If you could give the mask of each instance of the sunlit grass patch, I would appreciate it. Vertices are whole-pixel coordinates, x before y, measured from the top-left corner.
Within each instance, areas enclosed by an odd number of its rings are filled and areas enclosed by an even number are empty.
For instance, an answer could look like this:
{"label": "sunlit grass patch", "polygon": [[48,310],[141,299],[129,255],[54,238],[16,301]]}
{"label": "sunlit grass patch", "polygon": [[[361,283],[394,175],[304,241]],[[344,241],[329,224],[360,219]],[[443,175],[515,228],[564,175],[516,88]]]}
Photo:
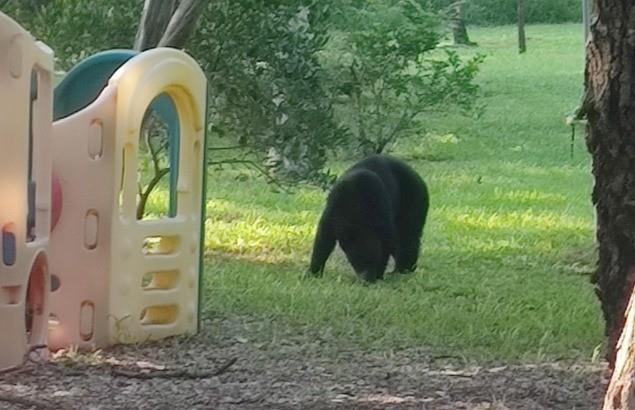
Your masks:
{"label": "sunlit grass patch", "polygon": [[512,202],[518,204],[528,205],[547,204],[560,204],[566,202],[566,197],[561,194],[544,192],[540,192],[536,190],[514,190],[506,191],[499,189],[495,189],[494,196],[494,200],[505,202]]}
{"label": "sunlit grass patch", "polygon": [[213,252],[217,252],[240,255],[247,255],[254,259],[268,262],[290,260],[298,257],[298,253],[309,247],[315,221],[315,214],[300,210],[292,213],[279,210],[234,203],[224,200],[210,200],[207,205],[208,222],[206,226],[205,237],[207,249]]}

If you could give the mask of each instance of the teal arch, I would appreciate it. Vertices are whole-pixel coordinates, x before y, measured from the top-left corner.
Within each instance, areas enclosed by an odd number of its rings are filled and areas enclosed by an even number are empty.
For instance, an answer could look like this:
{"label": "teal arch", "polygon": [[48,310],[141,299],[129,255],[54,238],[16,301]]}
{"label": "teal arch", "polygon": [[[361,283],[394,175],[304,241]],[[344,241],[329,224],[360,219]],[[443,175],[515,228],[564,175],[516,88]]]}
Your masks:
{"label": "teal arch", "polygon": [[[135,50],[119,49],[114,49],[97,53],[83,60],[72,68],[54,90],[53,107],[53,115],[54,121],[67,117],[85,108],[96,100],[107,84],[112,75],[125,63],[139,53]],[[168,126],[170,179],[169,206],[168,215],[173,218],[177,213],[177,188],[179,164],[179,138],[180,132],[178,111],[172,99],[166,94],[161,94],[153,101],[151,107]]]}

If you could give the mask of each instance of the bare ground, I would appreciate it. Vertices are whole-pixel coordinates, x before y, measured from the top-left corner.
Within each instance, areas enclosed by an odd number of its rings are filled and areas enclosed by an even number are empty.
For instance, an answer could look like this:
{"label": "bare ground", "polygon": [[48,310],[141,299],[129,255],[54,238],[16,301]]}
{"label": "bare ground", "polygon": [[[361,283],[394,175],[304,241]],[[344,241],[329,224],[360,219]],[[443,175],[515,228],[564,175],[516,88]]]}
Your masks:
{"label": "bare ground", "polygon": [[459,358],[435,356],[420,349],[395,352],[364,352],[350,347],[336,346],[315,335],[291,333],[264,338],[254,333],[253,319],[244,317],[207,320],[200,335],[189,338],[177,338],[139,346],[121,346],[91,354],[64,353],[48,362],[31,360],[19,370],[0,375],[0,409],[336,409],[551,409],[598,409],[600,405],[605,384],[604,365],[588,363],[550,363],[515,365],[466,363]]}

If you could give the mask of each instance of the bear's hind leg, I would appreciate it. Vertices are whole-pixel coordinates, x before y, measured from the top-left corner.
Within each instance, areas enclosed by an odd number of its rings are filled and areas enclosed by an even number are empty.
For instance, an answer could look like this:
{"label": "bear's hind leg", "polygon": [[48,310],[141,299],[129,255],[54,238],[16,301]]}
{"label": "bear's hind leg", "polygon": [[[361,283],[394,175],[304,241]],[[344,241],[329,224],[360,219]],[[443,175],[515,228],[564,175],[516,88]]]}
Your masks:
{"label": "bear's hind leg", "polygon": [[395,260],[395,272],[408,273],[415,270],[419,254],[420,242],[419,238],[409,238],[401,241],[394,258]]}
{"label": "bear's hind leg", "polygon": [[410,215],[406,214],[397,225],[397,233],[398,239],[394,255],[396,272],[406,273],[415,271],[419,255],[422,231],[424,222],[420,215]]}

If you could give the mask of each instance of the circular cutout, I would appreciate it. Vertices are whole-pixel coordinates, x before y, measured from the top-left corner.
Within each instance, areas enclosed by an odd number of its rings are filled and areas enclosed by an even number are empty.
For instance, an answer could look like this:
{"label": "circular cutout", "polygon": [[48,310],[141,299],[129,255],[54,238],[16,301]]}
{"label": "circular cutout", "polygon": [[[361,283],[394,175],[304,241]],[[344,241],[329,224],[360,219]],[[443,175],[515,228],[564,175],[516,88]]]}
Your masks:
{"label": "circular cutout", "polygon": [[60,280],[58,276],[53,274],[52,276],[51,274],[51,282],[50,286],[51,288],[51,292],[58,290],[61,284]]}

